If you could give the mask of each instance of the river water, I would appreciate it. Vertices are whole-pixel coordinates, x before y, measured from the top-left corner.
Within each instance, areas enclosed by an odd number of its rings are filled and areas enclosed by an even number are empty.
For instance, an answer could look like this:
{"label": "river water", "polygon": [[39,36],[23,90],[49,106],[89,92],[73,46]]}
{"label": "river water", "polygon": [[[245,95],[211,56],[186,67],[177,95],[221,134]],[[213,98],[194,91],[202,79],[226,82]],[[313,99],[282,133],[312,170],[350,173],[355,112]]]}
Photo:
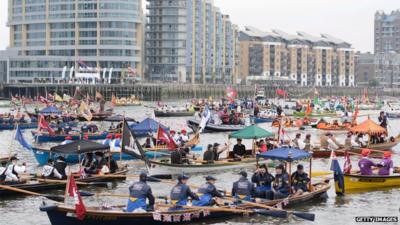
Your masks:
{"label": "river water", "polygon": [[[295,207],[294,210],[301,210],[316,213],[316,219],[314,224],[334,225],[363,224],[355,222],[355,216],[399,216],[400,200],[400,189],[379,190],[372,192],[353,194],[347,194],[341,197],[337,197],[333,187],[329,190],[327,199],[310,202]],[[43,201],[51,202],[40,197],[23,196],[13,197],[0,198],[0,225],[49,225],[50,223],[45,213],[39,211],[39,207]],[[28,164],[28,171],[33,172],[39,169],[32,155],[13,140],[13,131],[1,131],[0,136],[0,155],[8,155],[10,145],[12,153],[17,153],[20,161]],[[293,225],[310,224],[311,222],[291,217],[287,219],[279,219],[256,216],[249,217],[239,216],[235,219],[224,221],[211,221],[206,224],[227,224],[231,225],[254,224],[278,224]],[[116,112],[141,120],[152,114],[151,108],[141,106],[139,107],[120,107],[115,109]],[[218,178],[217,187],[230,191],[232,183],[238,179],[237,171],[225,171],[211,174]],[[126,181],[114,183],[112,188],[107,189],[98,187],[82,189],[94,192],[102,192],[126,194],[128,185],[133,180],[129,177]],[[122,198],[100,197],[84,197],[85,205],[120,204],[126,204],[126,199]],[[201,144],[204,148],[207,144],[216,142],[223,143],[228,143],[228,133],[215,133],[213,134],[201,134]],[[186,118],[167,118],[163,119],[157,119],[165,125],[177,130],[186,128]],[[157,183],[150,183],[154,194],[158,196],[168,195],[172,185]],[[314,159],[313,164],[313,170],[328,170],[328,159]],[[400,132],[400,120],[390,120],[389,133],[394,136]],[[143,164],[137,161],[128,162],[131,174],[144,169]],[[204,175],[194,175],[189,182],[198,185],[204,182]],[[370,115],[375,121],[379,112],[373,111],[366,112],[362,111],[362,115]],[[29,130],[25,130],[24,135],[29,142],[34,143]],[[315,140],[321,133],[317,131],[303,131],[303,133],[311,133]],[[353,168],[357,167],[358,156],[352,156]],[[400,160],[397,153],[393,157],[396,166],[400,165]],[[267,123],[260,126],[269,130],[271,125]],[[394,152],[400,153],[400,145],[394,148]],[[63,194],[63,190],[51,192],[57,194]],[[0,112],[7,112],[8,108],[1,108]],[[251,146],[251,142],[244,142],[246,146]],[[292,137],[296,134],[292,132],[288,135]],[[343,166],[343,160],[340,158],[340,165]],[[110,124],[102,123],[105,128]],[[236,140],[230,140],[233,146]],[[306,168],[308,168],[307,162],[303,162]],[[360,117],[360,122],[367,117]]]}

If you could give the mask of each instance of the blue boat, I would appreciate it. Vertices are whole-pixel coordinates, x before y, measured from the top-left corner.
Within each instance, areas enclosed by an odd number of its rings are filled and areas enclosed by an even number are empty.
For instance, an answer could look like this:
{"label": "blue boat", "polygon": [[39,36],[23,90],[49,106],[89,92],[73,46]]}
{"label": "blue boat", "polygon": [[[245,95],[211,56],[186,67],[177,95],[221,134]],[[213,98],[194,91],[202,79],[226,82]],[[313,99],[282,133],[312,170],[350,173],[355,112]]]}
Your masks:
{"label": "blue boat", "polygon": [[[38,124],[37,122],[33,122],[29,123],[25,122],[27,123],[18,123],[19,129],[34,129],[38,128]],[[1,123],[0,126],[0,131],[5,130],[13,130],[17,127],[16,126],[17,123]],[[76,122],[70,122],[66,123],[61,123],[61,126],[62,128],[66,126],[67,125],[71,127],[75,127],[79,124]],[[57,126],[54,124],[50,124],[50,127],[54,128]]]}
{"label": "blue boat", "polygon": [[[65,134],[61,134],[51,135],[47,133],[43,134],[44,133],[39,133],[36,131],[32,131],[32,134],[34,138],[35,142],[39,143],[48,142],[60,142],[64,141],[67,136],[69,136],[74,140],[80,140],[82,135],[83,134],[77,132],[75,133]],[[88,133],[87,136],[88,136],[88,140],[100,140],[105,139],[108,134],[108,132],[103,132],[101,133]]]}
{"label": "blue boat", "polygon": [[264,123],[273,122],[274,118],[267,118],[257,117],[251,116],[251,121],[256,124]]}

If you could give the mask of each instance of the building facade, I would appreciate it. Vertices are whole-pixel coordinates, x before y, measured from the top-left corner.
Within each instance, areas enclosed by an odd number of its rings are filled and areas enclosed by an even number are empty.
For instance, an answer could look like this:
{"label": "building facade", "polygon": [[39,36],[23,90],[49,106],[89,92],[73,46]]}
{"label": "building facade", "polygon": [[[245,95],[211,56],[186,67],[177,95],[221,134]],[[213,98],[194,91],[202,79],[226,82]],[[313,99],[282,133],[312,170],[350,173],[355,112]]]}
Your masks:
{"label": "building facade", "polygon": [[273,30],[270,32],[264,32],[252,27],[246,27],[239,35],[241,56],[240,73],[243,79],[259,79],[262,77],[270,79],[272,77],[288,79],[301,86],[355,86],[355,64],[354,51],[349,43],[326,34],[316,37],[303,32],[298,32],[294,35],[288,34],[279,30]]}
{"label": "building facade", "polygon": [[357,54],[356,52],[356,80],[357,86],[362,86],[366,87],[371,85],[372,86],[380,85],[379,84],[379,83],[375,76],[375,55],[371,53],[362,53],[358,52]]}
{"label": "building facade", "polygon": [[152,81],[170,81],[186,83],[232,83],[237,78],[238,68],[238,45],[237,38],[238,28],[230,20],[229,16],[222,14],[219,8],[215,7],[212,0],[147,0],[148,4],[147,6],[146,45],[146,58],[148,79]]}
{"label": "building facade", "polygon": [[391,52],[400,53],[400,10],[390,12],[389,15],[382,11],[377,11],[375,15],[375,28],[374,32],[375,36],[375,46],[374,44],[375,53],[386,53]]}
{"label": "building facade", "polygon": [[399,88],[400,86],[400,54],[394,53],[381,53],[379,54],[375,54],[375,76],[380,86],[391,88]]}
{"label": "building facade", "polygon": [[73,78],[83,70],[99,74],[103,80],[110,76],[115,79],[126,76],[129,66],[138,76],[142,75],[142,68],[143,18],[141,0],[9,0],[9,6],[8,25],[10,29],[10,49],[17,51],[17,56],[13,56],[10,61],[9,82],[32,82],[43,79],[49,79],[56,80]]}

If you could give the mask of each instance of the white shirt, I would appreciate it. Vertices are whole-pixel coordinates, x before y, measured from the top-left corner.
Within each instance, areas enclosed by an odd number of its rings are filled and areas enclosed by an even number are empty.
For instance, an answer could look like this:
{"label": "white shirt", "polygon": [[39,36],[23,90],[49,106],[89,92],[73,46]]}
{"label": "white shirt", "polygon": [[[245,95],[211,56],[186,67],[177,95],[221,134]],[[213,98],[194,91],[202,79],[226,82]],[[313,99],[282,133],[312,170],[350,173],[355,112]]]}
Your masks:
{"label": "white shirt", "polygon": [[327,143],[328,141],[328,149],[331,150],[335,150],[339,148],[336,144],[332,139],[328,138]]}
{"label": "white shirt", "polygon": [[56,178],[61,179],[62,179],[62,175],[57,171],[57,169],[50,165],[45,165],[42,170],[42,176],[47,177],[51,176],[51,175]]}
{"label": "white shirt", "polygon": [[297,140],[298,146],[297,147],[302,150],[304,150],[305,146],[305,144],[303,140],[299,139]]}
{"label": "white shirt", "polygon": [[13,181],[17,181],[20,179],[13,173],[13,169],[17,174],[25,172],[26,168],[25,166],[20,166],[12,164],[10,164],[7,168],[7,172],[6,170],[5,174],[7,177],[8,178]]}

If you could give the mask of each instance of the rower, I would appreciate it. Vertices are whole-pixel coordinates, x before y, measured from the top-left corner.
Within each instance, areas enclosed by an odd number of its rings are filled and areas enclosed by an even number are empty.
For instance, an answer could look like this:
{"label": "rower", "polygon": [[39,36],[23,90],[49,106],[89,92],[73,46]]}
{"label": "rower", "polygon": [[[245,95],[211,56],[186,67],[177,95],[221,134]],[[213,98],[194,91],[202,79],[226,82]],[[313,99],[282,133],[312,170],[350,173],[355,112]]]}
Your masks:
{"label": "rower", "polygon": [[[153,211],[154,209],[155,198],[153,196],[151,187],[146,183],[147,181],[147,174],[142,172],[139,177],[139,181],[131,184],[129,187],[129,190],[130,196],[128,200],[126,212],[133,212],[140,209],[148,211]],[[146,203],[147,198],[149,202],[148,206]]]}
{"label": "rower", "polygon": [[110,146],[112,138],[112,134],[108,134],[106,137],[106,139],[102,141],[103,146],[104,145],[106,145]]}
{"label": "rower", "polygon": [[289,195],[290,191],[289,182],[289,176],[284,167],[281,163],[280,165],[276,166],[275,169],[276,174],[275,177],[271,190],[266,193],[267,198],[271,200],[276,199],[280,199],[285,198]]}
{"label": "rower", "polygon": [[112,153],[113,152],[106,152],[105,155],[105,159],[108,163],[109,165],[109,169],[110,173],[115,173],[118,169],[119,168],[118,165],[117,161],[113,158]]}
{"label": "rower", "polygon": [[116,128],[113,122],[112,122],[109,128],[110,131],[112,131],[116,129]]}
{"label": "rower", "polygon": [[182,129],[181,132],[180,138],[179,138],[182,144],[183,143],[187,143],[189,140],[189,135],[188,137],[186,129]]}
{"label": "rower", "polygon": [[213,149],[213,145],[210,144],[207,146],[207,150],[204,152],[203,157],[203,161],[206,161],[208,163],[213,163],[215,158],[214,152]]}
{"label": "rower", "polygon": [[85,122],[81,128],[81,132],[84,133],[88,133],[89,132],[89,128],[87,124]]}
{"label": "rower", "polygon": [[307,151],[311,151],[312,149],[311,138],[311,134],[307,134],[305,137],[304,142],[303,140],[304,146],[304,150]]}
{"label": "rower", "polygon": [[320,144],[321,149],[326,150],[335,150],[339,148],[339,146],[337,145],[335,140],[332,134],[333,133],[328,132],[323,136],[320,137]]}
{"label": "rower", "polygon": [[357,142],[355,142],[352,138],[353,133],[352,132],[348,132],[347,136],[345,140],[345,144],[344,145],[345,149],[349,150],[353,148],[353,147],[357,147],[359,146]]}
{"label": "rower", "polygon": [[111,150],[118,152],[121,151],[121,134],[117,133],[115,136],[115,138],[112,142],[111,140]]}
{"label": "rower", "polygon": [[292,191],[294,194],[294,196],[302,195],[303,193],[308,191],[308,187],[310,182],[310,178],[309,178],[307,173],[304,172],[304,168],[303,165],[299,164],[298,166],[297,164],[297,171],[296,171],[291,175],[291,179]]}
{"label": "rower", "polygon": [[362,158],[361,158],[358,163],[360,170],[360,174],[363,175],[373,175],[372,167],[378,166],[369,158],[370,150],[368,149],[362,149],[361,156],[362,154]]}
{"label": "rower", "polygon": [[42,174],[41,174],[43,178],[50,179],[55,178],[60,179],[64,178],[63,177],[57,170],[54,166],[54,161],[53,159],[49,159],[47,163],[43,168],[42,170]]}
{"label": "rower", "polygon": [[382,111],[381,110],[380,115],[378,119],[380,123],[380,126],[387,130],[388,123],[387,120],[387,116],[386,116],[384,111]]}
{"label": "rower", "polygon": [[295,139],[292,140],[293,144],[293,147],[299,149],[304,149],[305,145],[304,143],[301,139],[301,134],[299,133],[297,133]]}
{"label": "rower", "polygon": [[218,143],[214,143],[213,146],[212,151],[213,149],[214,157],[214,161],[218,161],[220,156],[220,154],[221,154],[227,150],[228,150],[228,146],[226,143],[225,146],[221,148],[219,146],[221,145]]}
{"label": "rower", "polygon": [[18,160],[20,160],[16,157],[14,156],[10,158],[9,165],[8,165],[4,175],[6,176],[5,180],[7,181],[16,182],[20,182],[21,180],[20,176],[19,175],[20,173],[24,173],[26,170],[26,166],[24,162],[21,167],[18,164]]}
{"label": "rower", "polygon": [[110,171],[110,169],[108,167],[108,163],[105,158],[103,152],[95,152],[95,159],[96,157],[95,166],[95,170],[91,170],[92,174],[97,174],[101,173],[102,174],[109,173]]}
{"label": "rower", "polygon": [[246,153],[246,149],[245,145],[242,144],[242,139],[237,139],[237,143],[238,144],[234,145],[233,150],[234,158],[236,159],[240,159],[244,157],[245,157]]}
{"label": "rower", "polygon": [[364,135],[361,133],[359,134],[358,134],[356,139],[355,142],[361,147],[366,147],[367,145],[367,144],[364,139]]}
{"label": "rower", "polygon": [[215,205],[216,201],[212,198],[219,197],[220,199],[224,195],[220,193],[215,186],[216,178],[212,176],[208,176],[204,179],[206,179],[206,183],[198,189],[199,200],[195,200],[192,204],[195,206],[211,206]]}
{"label": "rower", "polygon": [[383,155],[383,159],[378,165],[379,168],[378,175],[384,176],[388,176],[392,174],[393,174],[393,161],[391,158],[391,152],[389,151],[385,151]]}
{"label": "rower", "polygon": [[255,189],[254,184],[250,182],[247,178],[247,172],[243,171],[242,170],[239,174],[240,176],[239,180],[233,183],[232,192],[232,196],[241,200],[249,201],[253,201],[254,200],[253,197],[254,197],[256,193]]}
{"label": "rower", "polygon": [[176,206],[183,206],[187,205],[188,196],[192,198],[192,200],[200,200],[198,196],[194,193],[192,192],[190,188],[187,184],[189,177],[183,174],[178,176],[178,183],[173,187],[171,191],[170,196],[172,203]]}
{"label": "rower", "polygon": [[68,144],[73,142],[72,139],[72,137],[70,136],[66,136],[65,139],[61,144],[62,145]]}
{"label": "rower", "polygon": [[269,173],[268,170],[267,166],[265,164],[261,164],[256,170],[251,179],[252,182],[256,184],[256,196],[259,198],[265,198],[266,192],[267,190],[268,192],[271,188],[271,184],[274,180],[275,179],[272,174]]}
{"label": "rower", "polygon": [[90,168],[93,164],[94,166],[95,160],[93,156],[93,153],[91,152],[87,152],[89,153],[86,153],[84,158],[81,164],[84,168]]}
{"label": "rower", "polygon": [[58,156],[55,162],[54,163],[54,168],[59,172],[62,177],[62,179],[65,179],[67,177],[66,173],[67,165],[65,161],[65,158],[62,156]]}

